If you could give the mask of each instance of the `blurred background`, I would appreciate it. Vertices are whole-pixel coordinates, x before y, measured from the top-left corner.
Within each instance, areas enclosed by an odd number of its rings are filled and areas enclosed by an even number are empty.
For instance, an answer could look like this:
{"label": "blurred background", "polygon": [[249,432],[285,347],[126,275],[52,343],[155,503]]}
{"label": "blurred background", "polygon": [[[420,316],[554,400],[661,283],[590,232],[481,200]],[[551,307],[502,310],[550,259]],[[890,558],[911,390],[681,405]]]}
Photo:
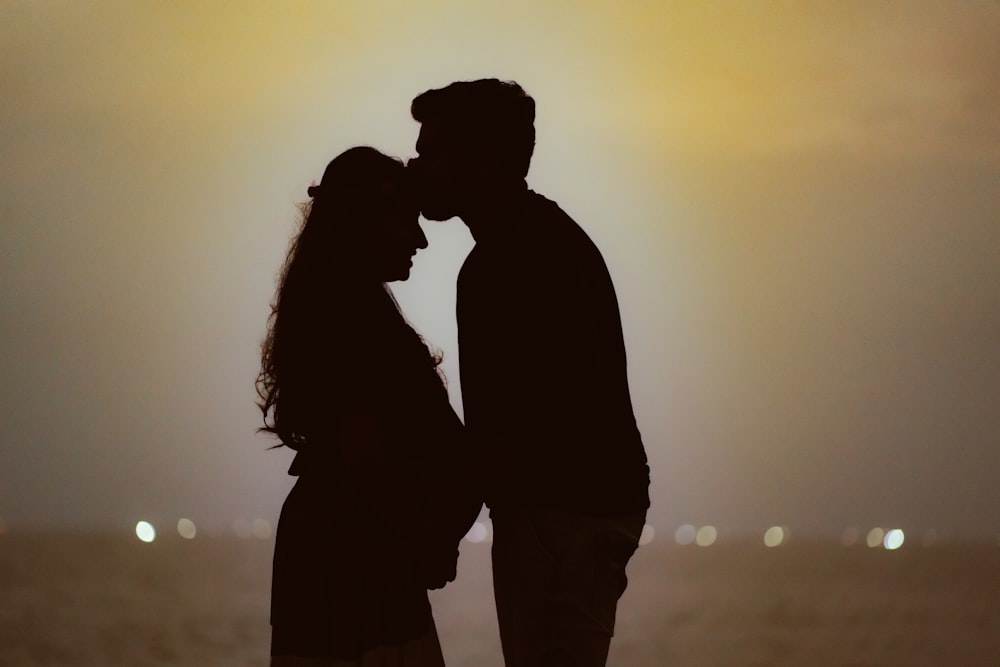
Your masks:
{"label": "blurred background", "polygon": [[[408,114],[414,95],[455,80],[488,77],[517,80],[537,101],[537,147],[528,183],[572,214],[603,249],[620,294],[636,411],[653,469],[651,525],[669,533],[682,524],[712,524],[739,534],[778,525],[835,537],[848,527],[886,526],[992,542],[1000,533],[1000,196],[1000,6],[995,2],[567,2],[59,2],[0,2],[0,425],[0,515],[6,528],[133,528],[138,519],[171,523],[184,516],[210,531],[273,521],[292,479],[285,474],[291,455],[260,435],[253,383],[275,281],[309,184],[333,156],[351,145],[369,144],[401,157],[412,156],[418,126]],[[432,245],[417,257],[411,281],[393,286],[410,320],[444,355],[453,401],[461,409],[453,312],[455,275],[472,242],[463,224],[422,222]]]}
{"label": "blurred background", "polygon": [[[564,207],[600,245],[615,280],[623,316],[634,404],[652,466],[652,509],[619,616],[611,665],[994,664],[1000,639],[1000,215],[1000,3],[985,0],[888,2],[452,1],[73,2],[0,0],[0,601],[0,665],[265,665],[272,528],[288,488],[291,454],[260,434],[254,382],[276,279],[310,184],[338,152],[363,143],[405,158],[413,155],[418,126],[408,115],[413,96],[456,80],[490,77],[516,80],[536,99],[538,140],[528,184]],[[452,401],[461,413],[454,314],[454,278],[473,241],[455,220],[423,224],[431,246],[417,256],[411,280],[392,287],[414,326],[443,353]],[[500,662],[489,576],[490,523],[484,517],[464,543],[458,582],[432,596],[449,665],[480,665]]]}

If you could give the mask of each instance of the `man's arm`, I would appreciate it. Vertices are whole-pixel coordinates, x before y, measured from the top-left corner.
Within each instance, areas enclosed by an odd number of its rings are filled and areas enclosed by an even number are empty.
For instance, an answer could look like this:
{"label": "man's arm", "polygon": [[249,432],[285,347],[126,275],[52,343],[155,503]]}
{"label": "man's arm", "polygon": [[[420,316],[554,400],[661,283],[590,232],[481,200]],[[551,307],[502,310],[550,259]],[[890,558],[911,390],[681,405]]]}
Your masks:
{"label": "man's arm", "polygon": [[486,434],[487,461],[485,467],[493,472],[495,490],[503,494],[518,493],[509,480],[521,480],[540,491],[551,485],[558,471],[569,471],[592,455],[585,442],[592,438],[600,420],[599,368],[602,362],[598,354],[600,343],[595,310],[581,266],[572,256],[551,248],[534,247],[514,252],[507,280],[498,292],[497,310],[490,319],[497,324],[490,338],[492,376],[488,385],[488,408],[492,414],[490,433]]}

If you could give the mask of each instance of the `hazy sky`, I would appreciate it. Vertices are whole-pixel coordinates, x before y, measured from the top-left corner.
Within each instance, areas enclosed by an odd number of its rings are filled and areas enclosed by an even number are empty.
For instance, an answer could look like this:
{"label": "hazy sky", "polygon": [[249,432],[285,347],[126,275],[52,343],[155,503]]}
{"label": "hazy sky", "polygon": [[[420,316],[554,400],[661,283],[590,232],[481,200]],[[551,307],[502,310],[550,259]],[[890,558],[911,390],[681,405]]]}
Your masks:
{"label": "hazy sky", "polygon": [[[989,537],[1000,529],[1000,2],[407,2],[5,2],[0,5],[0,515],[10,525],[130,526],[139,518],[169,523],[182,516],[222,526],[239,517],[274,518],[293,479],[284,474],[291,456],[259,435],[253,384],[269,301],[305,189],[334,155],[354,144],[370,144],[406,158],[419,130],[408,114],[412,96],[461,78],[516,79],[536,99],[538,143],[528,183],[571,213],[602,247],[615,279],[622,307],[635,406],[653,469],[651,524],[668,533],[683,521],[752,531],[773,524],[828,531],[879,525]],[[455,274],[472,243],[462,223],[423,223],[432,245],[416,259],[412,280],[396,290],[408,316],[428,340],[444,351],[453,399],[460,408],[453,315]]]}

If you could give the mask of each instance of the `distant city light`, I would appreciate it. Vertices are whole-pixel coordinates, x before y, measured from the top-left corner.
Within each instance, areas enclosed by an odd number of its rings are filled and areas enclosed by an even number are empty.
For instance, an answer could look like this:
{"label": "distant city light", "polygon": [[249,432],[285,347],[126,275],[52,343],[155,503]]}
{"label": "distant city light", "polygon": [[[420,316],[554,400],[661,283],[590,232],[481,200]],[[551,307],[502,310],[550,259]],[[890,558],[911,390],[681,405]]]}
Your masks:
{"label": "distant city light", "polygon": [[698,546],[706,547],[714,544],[718,535],[717,530],[714,526],[708,525],[710,526],[703,526],[698,529],[695,537],[695,541]]}
{"label": "distant city light", "polygon": [[250,529],[253,536],[259,539],[267,539],[271,537],[272,531],[270,523],[266,520],[262,518],[256,518],[251,523]]}
{"label": "distant city light", "polygon": [[674,535],[675,542],[680,545],[690,545],[695,541],[697,530],[692,524],[683,524],[676,529]]}
{"label": "distant city light", "polygon": [[904,532],[900,529],[891,529],[884,535],[883,545],[886,550],[895,550],[901,547],[904,541]]}
{"label": "distant city light", "polygon": [[867,535],[866,542],[867,546],[873,548],[878,547],[883,545],[883,541],[885,537],[885,533],[883,529],[879,527],[875,527],[870,530]]}
{"label": "distant city light", "polygon": [[787,533],[786,529],[780,526],[772,526],[765,531],[763,539],[764,543],[767,547],[776,547],[782,544],[787,538]]}
{"label": "distant city light", "polygon": [[186,518],[182,518],[178,520],[177,526],[177,530],[180,536],[186,539],[192,539],[196,536],[197,530],[194,522]]}
{"label": "distant city light", "polygon": [[155,540],[156,533],[154,527],[148,521],[139,521],[136,525],[135,530],[136,536],[143,542],[149,543]]}
{"label": "distant city light", "polygon": [[643,527],[640,535],[638,544],[642,546],[650,544],[655,539],[655,530],[653,526],[649,524],[645,524]]}
{"label": "distant city light", "polygon": [[483,522],[475,521],[467,533],[464,537],[465,540],[471,543],[481,543],[487,540],[489,533],[487,526]]}
{"label": "distant city light", "polygon": [[860,530],[855,527],[851,526],[846,528],[841,535],[841,544],[846,547],[850,547],[856,545],[860,537]]}

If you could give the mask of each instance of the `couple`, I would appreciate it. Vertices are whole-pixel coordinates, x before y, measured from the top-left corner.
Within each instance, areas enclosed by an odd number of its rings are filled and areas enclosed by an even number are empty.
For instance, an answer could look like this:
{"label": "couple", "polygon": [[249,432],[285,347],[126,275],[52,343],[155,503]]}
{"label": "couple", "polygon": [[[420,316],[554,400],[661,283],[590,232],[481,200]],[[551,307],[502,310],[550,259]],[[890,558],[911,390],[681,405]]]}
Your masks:
{"label": "couple", "polygon": [[[289,472],[298,478],[283,506],[276,535],[271,606],[272,666],[384,667],[444,665],[427,594],[455,578],[459,543],[486,502],[493,524],[493,580],[502,646],[506,667],[605,665],[618,601],[626,586],[625,566],[636,549],[648,506],[649,469],[631,405],[618,304],[609,274],[598,250],[578,225],[554,203],[528,189],[525,180],[534,145],[534,101],[515,83],[489,79],[456,83],[420,94],[412,103],[412,117],[421,124],[416,156],[406,165],[369,147],[351,148],[329,163],[319,185],[310,188],[304,223],[288,254],[270,319],[258,385],[266,429],[297,452]],[[431,221],[460,217],[476,241],[459,275],[457,311],[464,426],[451,408],[436,357],[407,322],[385,284],[409,277],[412,256],[428,242],[417,222],[420,214]]]}

